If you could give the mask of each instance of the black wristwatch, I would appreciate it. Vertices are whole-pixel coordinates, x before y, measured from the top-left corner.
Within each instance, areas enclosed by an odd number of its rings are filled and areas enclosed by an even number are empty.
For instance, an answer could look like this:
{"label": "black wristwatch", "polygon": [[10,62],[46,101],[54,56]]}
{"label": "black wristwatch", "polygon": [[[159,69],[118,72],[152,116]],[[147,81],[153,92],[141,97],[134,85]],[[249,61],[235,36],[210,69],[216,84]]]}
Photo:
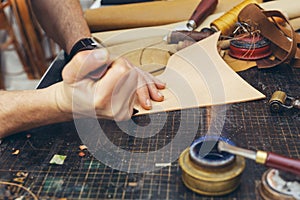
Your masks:
{"label": "black wristwatch", "polygon": [[67,57],[68,61],[70,61],[78,52],[86,50],[90,50],[98,48],[104,47],[101,43],[95,40],[95,39],[91,37],[89,38],[84,38],[75,43],[75,44],[72,48],[70,53]]}

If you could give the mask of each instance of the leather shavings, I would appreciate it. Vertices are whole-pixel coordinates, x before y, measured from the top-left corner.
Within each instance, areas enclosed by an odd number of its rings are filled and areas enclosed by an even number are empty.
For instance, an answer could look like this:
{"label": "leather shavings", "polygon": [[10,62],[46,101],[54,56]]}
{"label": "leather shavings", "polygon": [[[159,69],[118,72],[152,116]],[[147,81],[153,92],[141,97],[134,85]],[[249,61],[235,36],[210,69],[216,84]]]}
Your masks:
{"label": "leather shavings", "polygon": [[20,152],[21,151],[17,149],[13,151],[12,154],[14,155],[18,155]]}
{"label": "leather shavings", "polygon": [[81,157],[84,157],[85,155],[86,154],[82,151],[81,151],[77,154]]}
{"label": "leather shavings", "polygon": [[79,147],[80,151],[81,149],[82,151],[87,149],[87,146],[85,145],[80,145]]}

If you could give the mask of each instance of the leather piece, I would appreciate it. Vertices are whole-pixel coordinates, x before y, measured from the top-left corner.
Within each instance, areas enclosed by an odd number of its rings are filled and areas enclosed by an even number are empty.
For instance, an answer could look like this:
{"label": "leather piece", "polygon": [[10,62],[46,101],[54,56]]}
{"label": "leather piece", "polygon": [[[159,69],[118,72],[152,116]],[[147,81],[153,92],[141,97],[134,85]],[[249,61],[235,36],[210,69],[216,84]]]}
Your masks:
{"label": "leather piece", "polygon": [[[146,71],[150,70],[153,71],[160,68],[154,68],[153,63],[163,63],[168,55],[164,54],[168,51],[172,54],[168,60],[166,68],[156,77],[167,83],[167,88],[161,91],[165,98],[164,102],[152,102],[153,110],[145,110],[137,105],[135,108],[140,111],[136,115],[183,109],[188,108],[216,105],[238,102],[243,102],[258,99],[265,98],[265,96],[250,85],[234,72],[224,61],[217,52],[217,44],[220,33],[216,33],[201,41],[176,52],[176,45],[166,45],[162,38],[173,28],[168,26],[163,28],[160,36],[156,36],[158,28],[153,32],[154,36],[150,36],[146,38],[142,38],[151,32],[154,28],[146,28],[122,31],[113,31],[94,34],[95,37],[100,37],[111,53],[119,55],[132,57],[131,62],[139,62],[140,54],[140,49],[147,48],[149,57],[145,58],[148,62],[141,68]],[[158,49],[159,53],[152,53],[153,49]],[[162,60],[156,60],[159,56]],[[132,38],[133,34],[136,37]]]}
{"label": "leather piece", "polygon": [[137,66],[145,71],[149,72],[150,73],[155,76],[161,74],[164,70],[170,57],[171,56],[169,52],[164,50],[152,48],[147,48],[143,49],[135,50],[124,55],[123,57],[129,60],[133,65]]}
{"label": "leather piece", "polygon": [[300,17],[300,13],[299,11],[300,5],[300,1],[290,0],[273,0],[271,1],[265,2],[262,4],[259,5],[265,10],[273,10],[275,7],[277,11],[279,11],[288,17],[288,19],[292,19]]}
{"label": "leather piece", "polygon": [[[290,20],[289,19],[290,23],[294,29],[295,31],[296,29],[296,31],[300,29],[300,17],[297,17],[299,18],[295,18]],[[300,35],[296,35],[299,37],[300,37]],[[298,42],[299,44],[299,40],[297,40]]]}
{"label": "leather piece", "polygon": [[256,66],[256,62],[254,61],[246,60],[242,60],[233,58],[229,55],[228,50],[226,50],[223,57],[224,61],[236,72],[238,72],[246,70]]}
{"label": "leather piece", "polygon": [[117,57],[122,56],[128,60],[134,65],[150,73],[155,76],[161,74],[164,70],[171,55],[176,52],[176,45],[172,44],[167,44],[167,42],[161,39],[163,37],[149,37],[151,38],[140,39],[134,40],[136,41],[124,42],[124,43],[107,46],[108,51],[112,54]]}
{"label": "leather piece", "polygon": [[229,67],[223,60],[218,53],[217,48],[217,42],[220,35],[220,32],[212,35],[205,39],[177,52],[171,56],[164,72],[160,75],[156,77],[167,83],[167,88],[161,91],[165,98],[164,102],[152,102],[153,107],[152,110],[145,110],[137,105],[135,108],[139,111],[136,115],[146,114],[159,112],[176,110],[199,107],[232,103],[239,102],[243,102],[252,100],[265,98],[265,96],[246,82]]}

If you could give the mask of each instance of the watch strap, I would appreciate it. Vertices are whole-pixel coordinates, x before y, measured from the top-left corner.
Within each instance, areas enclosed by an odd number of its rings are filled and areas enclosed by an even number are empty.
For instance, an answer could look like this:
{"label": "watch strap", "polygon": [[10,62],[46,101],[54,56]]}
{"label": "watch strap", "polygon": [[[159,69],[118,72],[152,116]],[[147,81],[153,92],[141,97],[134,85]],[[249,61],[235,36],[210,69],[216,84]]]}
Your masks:
{"label": "watch strap", "polygon": [[104,47],[100,43],[93,38],[92,37],[90,38],[85,38],[81,39],[75,43],[71,50],[69,55],[67,56],[68,60],[68,61],[72,59],[78,52],[86,50],[92,50],[94,49]]}

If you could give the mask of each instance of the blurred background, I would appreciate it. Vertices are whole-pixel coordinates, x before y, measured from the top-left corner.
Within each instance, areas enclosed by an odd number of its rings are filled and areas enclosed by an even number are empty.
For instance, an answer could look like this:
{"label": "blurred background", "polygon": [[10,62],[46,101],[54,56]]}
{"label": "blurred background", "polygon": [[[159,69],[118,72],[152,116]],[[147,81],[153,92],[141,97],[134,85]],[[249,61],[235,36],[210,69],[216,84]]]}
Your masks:
{"label": "blurred background", "polygon": [[[0,70],[0,89],[13,90],[34,89],[38,83],[43,73],[60,50],[58,46],[55,43],[45,36],[43,32],[30,14],[30,11],[25,9],[21,10],[22,6],[22,2],[26,4],[26,0],[22,1],[12,0],[2,0],[0,10]],[[83,10],[94,7],[94,8],[99,7],[101,3],[100,0],[80,0]],[[24,23],[22,23],[22,18],[25,18],[24,14],[28,14],[32,20],[32,27],[24,27]],[[32,30],[33,28],[34,32],[26,32],[26,30]]]}

